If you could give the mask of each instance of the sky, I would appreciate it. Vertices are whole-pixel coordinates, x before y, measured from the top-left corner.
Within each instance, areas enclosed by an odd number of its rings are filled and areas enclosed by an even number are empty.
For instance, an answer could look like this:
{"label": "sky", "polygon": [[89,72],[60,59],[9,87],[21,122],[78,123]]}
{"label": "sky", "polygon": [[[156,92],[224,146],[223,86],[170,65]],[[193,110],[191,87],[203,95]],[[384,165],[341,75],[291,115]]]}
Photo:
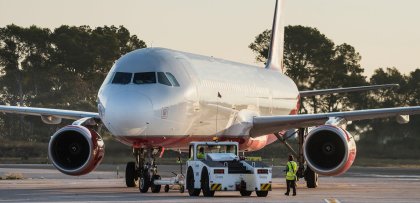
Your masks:
{"label": "sky", "polygon": [[[70,1],[54,0],[0,0],[0,28],[12,23],[21,26],[35,25],[52,29],[64,24],[69,25],[88,25],[92,27],[108,25],[122,25],[147,43],[149,47],[162,47],[216,57],[254,65],[263,65],[255,63],[255,55],[248,47],[258,34],[271,27],[274,9],[275,0],[121,0],[117,1],[109,0],[74,0]],[[420,67],[420,0],[285,0],[285,25],[301,25],[315,27],[337,44],[347,43],[355,47],[362,57],[361,65],[365,70],[365,75],[370,76],[374,69],[381,67],[396,67],[402,72],[406,74]]]}

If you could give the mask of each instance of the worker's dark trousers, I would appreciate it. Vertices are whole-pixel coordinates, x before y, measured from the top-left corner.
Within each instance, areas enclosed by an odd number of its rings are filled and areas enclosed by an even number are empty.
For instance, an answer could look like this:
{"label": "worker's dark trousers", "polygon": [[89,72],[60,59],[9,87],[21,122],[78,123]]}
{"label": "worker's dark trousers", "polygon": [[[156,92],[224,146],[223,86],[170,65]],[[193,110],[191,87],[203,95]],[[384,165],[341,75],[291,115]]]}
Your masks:
{"label": "worker's dark trousers", "polygon": [[286,180],[287,188],[287,190],[286,194],[289,194],[290,190],[290,188],[291,186],[293,190],[293,194],[296,194],[296,181],[294,180]]}

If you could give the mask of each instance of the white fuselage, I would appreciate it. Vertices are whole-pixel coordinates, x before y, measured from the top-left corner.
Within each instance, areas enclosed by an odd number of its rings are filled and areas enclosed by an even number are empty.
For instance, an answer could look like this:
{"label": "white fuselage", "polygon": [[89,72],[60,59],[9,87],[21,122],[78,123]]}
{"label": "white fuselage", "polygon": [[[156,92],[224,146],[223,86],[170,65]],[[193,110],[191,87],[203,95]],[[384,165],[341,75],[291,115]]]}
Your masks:
{"label": "white fuselage", "polygon": [[[249,131],[252,126],[253,116],[295,114],[299,100],[299,92],[294,82],[288,77],[277,71],[228,61],[224,60],[160,48],[149,48],[133,51],[123,56],[115,63],[101,87],[98,96],[98,107],[102,121],[107,128],[116,138],[125,143],[134,146],[146,146],[185,149],[190,141],[208,140],[217,135],[221,139],[239,141],[241,150],[258,150],[274,140],[270,135],[254,138],[249,138]],[[147,73],[157,73],[155,83],[151,82],[139,84],[132,83],[139,78],[134,73]],[[170,84],[161,84],[162,79],[158,76],[169,73],[173,75],[180,86],[176,86],[172,79]],[[130,81],[123,84],[114,81],[116,73],[130,77]]]}

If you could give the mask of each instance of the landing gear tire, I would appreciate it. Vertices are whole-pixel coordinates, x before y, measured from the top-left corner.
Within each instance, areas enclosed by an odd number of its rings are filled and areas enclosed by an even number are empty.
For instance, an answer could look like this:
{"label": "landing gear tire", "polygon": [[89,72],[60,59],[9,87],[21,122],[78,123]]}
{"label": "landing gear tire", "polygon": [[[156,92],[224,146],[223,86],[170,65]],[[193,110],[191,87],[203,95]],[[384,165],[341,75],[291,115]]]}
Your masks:
{"label": "landing gear tire", "polygon": [[241,196],[250,196],[252,193],[252,191],[248,191],[242,190],[240,192]]}
{"label": "landing gear tire", "polygon": [[186,182],[187,184],[187,189],[190,196],[199,196],[201,191],[199,190],[201,189],[195,189],[194,186],[194,181],[195,183],[194,177],[194,173],[192,168],[190,167],[187,172]]}
{"label": "landing gear tire", "polygon": [[256,191],[257,196],[260,197],[266,197],[268,195],[268,191]]}
{"label": "landing gear tire", "polygon": [[170,188],[169,185],[165,185],[164,190],[165,193],[169,192]]}
{"label": "landing gear tire", "polygon": [[318,174],[313,171],[308,167],[307,168],[305,171],[305,179],[307,184],[307,188],[316,188],[318,185]]}
{"label": "landing gear tire", "polygon": [[141,193],[147,193],[148,190],[150,186],[150,176],[148,172],[146,171],[144,171],[141,176],[140,178],[139,185],[139,189]]}
{"label": "landing gear tire", "polygon": [[185,189],[183,185],[181,185],[179,191],[181,192],[179,193],[184,193],[185,191]]}
{"label": "landing gear tire", "polygon": [[136,172],[135,162],[128,162],[126,166],[125,176],[126,186],[129,187],[135,187],[137,186],[138,176]]}
{"label": "landing gear tire", "polygon": [[204,196],[207,197],[213,197],[215,192],[210,189],[210,185],[208,172],[207,168],[204,168],[201,175],[201,186],[203,193]]}
{"label": "landing gear tire", "polygon": [[153,193],[159,193],[161,189],[161,185],[156,185],[154,184],[154,180],[159,180],[162,178],[158,175],[153,175],[152,177],[150,186],[152,194]]}

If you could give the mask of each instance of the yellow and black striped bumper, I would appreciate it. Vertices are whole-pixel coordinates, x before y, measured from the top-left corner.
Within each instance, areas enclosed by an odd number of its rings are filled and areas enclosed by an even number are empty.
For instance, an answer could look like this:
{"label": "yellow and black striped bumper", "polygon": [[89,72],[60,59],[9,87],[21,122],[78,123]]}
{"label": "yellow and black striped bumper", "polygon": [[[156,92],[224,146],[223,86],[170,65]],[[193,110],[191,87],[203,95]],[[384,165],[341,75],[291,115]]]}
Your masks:
{"label": "yellow and black striped bumper", "polygon": [[211,184],[211,188],[210,186],[211,191],[218,191],[222,190],[222,184]]}
{"label": "yellow and black striped bumper", "polygon": [[271,184],[269,183],[265,184],[261,184],[260,190],[263,191],[271,191]]}

